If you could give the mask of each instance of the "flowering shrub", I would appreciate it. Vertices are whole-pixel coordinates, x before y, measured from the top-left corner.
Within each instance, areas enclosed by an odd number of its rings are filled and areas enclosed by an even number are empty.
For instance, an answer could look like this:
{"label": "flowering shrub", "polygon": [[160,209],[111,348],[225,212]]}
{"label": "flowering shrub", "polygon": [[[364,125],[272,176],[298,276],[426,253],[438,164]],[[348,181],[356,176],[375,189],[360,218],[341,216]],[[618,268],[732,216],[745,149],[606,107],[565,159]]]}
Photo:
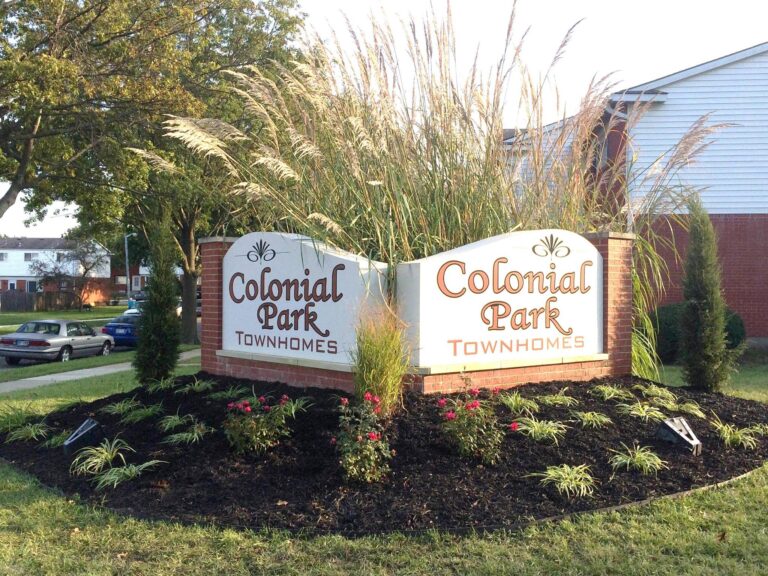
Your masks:
{"label": "flowering shrub", "polygon": [[287,395],[283,395],[277,403],[270,404],[271,398],[262,396],[257,399],[234,402],[227,404],[228,413],[223,425],[224,431],[229,442],[234,451],[239,454],[249,451],[262,454],[279,443],[280,439],[291,434],[287,422],[289,418],[294,418],[297,413],[306,409],[309,403],[307,398],[300,398],[292,401]]}
{"label": "flowering shrub", "polygon": [[443,422],[442,427],[462,456],[479,457],[484,464],[495,464],[499,458],[504,435],[491,405],[478,398],[479,390],[472,389],[469,394],[455,400],[440,398],[437,402],[438,406],[442,411]]}
{"label": "flowering shrub", "polygon": [[350,404],[347,398],[341,398],[339,407],[340,415],[340,430],[338,436],[332,439],[331,443],[335,445],[340,455],[340,462],[348,479],[369,483],[381,480],[389,471],[389,462],[395,453],[389,447],[379,415],[381,411],[381,402],[378,396],[365,392],[362,402]]}

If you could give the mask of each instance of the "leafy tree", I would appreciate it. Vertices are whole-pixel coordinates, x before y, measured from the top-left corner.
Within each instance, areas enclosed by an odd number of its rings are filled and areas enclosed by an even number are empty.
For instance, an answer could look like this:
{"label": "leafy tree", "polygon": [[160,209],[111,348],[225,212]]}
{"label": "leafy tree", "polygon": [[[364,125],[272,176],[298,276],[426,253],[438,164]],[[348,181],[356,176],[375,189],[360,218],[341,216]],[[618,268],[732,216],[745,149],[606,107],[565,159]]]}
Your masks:
{"label": "leafy tree", "polygon": [[[225,86],[225,71],[250,66],[268,70],[274,61],[285,61],[297,55],[289,47],[302,22],[295,0],[202,0],[193,4],[158,0],[63,0],[55,5],[44,0],[35,0],[5,5],[0,53],[0,178],[12,183],[0,202],[0,216],[25,190],[29,208],[41,214],[54,199],[77,203],[81,225],[96,238],[118,240],[126,228],[143,230],[155,226],[154,200],[162,196],[173,209],[171,222],[183,272],[184,341],[196,340],[195,293],[199,262],[198,236],[225,232],[238,208],[231,197],[221,194],[234,183],[222,177],[222,171],[209,162],[200,161],[163,136],[164,115],[209,116],[214,110],[232,123],[242,122],[242,107]],[[185,168],[185,179],[155,173],[147,162],[129,149],[146,149]]]}
{"label": "leafy tree", "polygon": [[719,391],[727,384],[735,363],[742,349],[727,350],[726,306],[721,287],[720,268],[717,255],[717,242],[712,224],[700,200],[695,198],[688,203],[690,217],[689,242],[685,265],[684,288],[685,303],[681,319],[681,348],[685,380],[690,386],[712,391]]}
{"label": "leafy tree", "polygon": [[110,253],[101,245],[92,241],[75,240],[76,244],[71,248],[64,251],[58,252],[56,256],[34,261],[30,266],[30,271],[35,275],[41,277],[41,284],[53,284],[61,289],[65,287],[73,293],[77,301],[78,308],[82,309],[84,298],[90,288],[95,272],[110,263]]}
{"label": "leafy tree", "polygon": [[170,231],[168,217],[159,218],[158,225],[150,234],[151,270],[147,302],[143,307],[139,325],[139,337],[137,349],[133,364],[136,370],[137,380],[142,384],[168,377],[173,373],[178,362],[180,337],[178,319],[176,315],[177,287],[175,268],[177,253]]}

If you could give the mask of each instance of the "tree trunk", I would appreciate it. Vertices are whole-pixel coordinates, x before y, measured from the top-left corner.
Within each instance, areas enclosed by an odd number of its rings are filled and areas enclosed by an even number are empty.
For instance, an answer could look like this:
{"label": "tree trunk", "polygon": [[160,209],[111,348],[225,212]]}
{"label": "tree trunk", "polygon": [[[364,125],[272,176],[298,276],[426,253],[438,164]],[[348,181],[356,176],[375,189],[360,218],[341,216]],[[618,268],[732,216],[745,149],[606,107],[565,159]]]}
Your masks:
{"label": "tree trunk", "polygon": [[198,277],[196,270],[189,271],[184,269],[182,280],[182,321],[181,340],[183,343],[194,344],[199,343],[197,331],[196,298],[197,279]]}
{"label": "tree trunk", "polygon": [[198,274],[197,267],[197,257],[198,247],[195,236],[195,219],[194,214],[180,221],[180,237],[177,241],[183,255],[182,260],[182,298],[181,343],[194,344],[199,343],[197,330],[196,295]]}

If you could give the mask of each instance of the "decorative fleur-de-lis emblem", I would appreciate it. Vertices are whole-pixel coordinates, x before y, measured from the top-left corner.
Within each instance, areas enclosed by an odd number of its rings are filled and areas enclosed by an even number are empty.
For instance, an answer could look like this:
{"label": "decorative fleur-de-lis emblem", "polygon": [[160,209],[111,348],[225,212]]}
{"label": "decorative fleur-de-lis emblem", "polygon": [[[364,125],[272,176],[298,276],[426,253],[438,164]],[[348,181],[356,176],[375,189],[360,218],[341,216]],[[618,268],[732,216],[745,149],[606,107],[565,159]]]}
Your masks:
{"label": "decorative fleur-de-lis emblem", "polygon": [[549,236],[541,239],[539,244],[535,244],[532,248],[532,252],[536,255],[542,257],[550,256],[550,259],[554,257],[562,258],[568,256],[572,250],[566,246],[565,246],[563,241],[551,234]]}
{"label": "decorative fleur-de-lis emblem", "polygon": [[275,250],[271,248],[269,244],[263,240],[261,240],[254,245],[252,245],[252,249],[246,255],[247,259],[252,262],[268,262],[274,259],[276,255]]}

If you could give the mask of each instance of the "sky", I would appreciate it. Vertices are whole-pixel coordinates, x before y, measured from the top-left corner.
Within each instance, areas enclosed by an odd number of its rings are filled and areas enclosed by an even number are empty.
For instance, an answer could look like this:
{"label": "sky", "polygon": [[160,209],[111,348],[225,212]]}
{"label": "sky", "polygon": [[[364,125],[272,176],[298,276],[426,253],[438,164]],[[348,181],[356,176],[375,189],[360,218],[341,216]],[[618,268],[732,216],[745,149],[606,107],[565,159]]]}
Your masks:
{"label": "sky", "polygon": [[[645,0],[634,2],[615,2],[604,0],[518,0],[516,14],[515,39],[527,31],[522,58],[531,71],[545,71],[568,29],[578,23],[564,58],[555,70],[554,77],[565,110],[549,110],[548,117],[554,120],[562,114],[575,111],[592,78],[610,74],[618,89],[627,88],[768,41],[768,4],[759,0]],[[491,69],[503,43],[513,3],[507,0],[452,0],[451,5],[459,54],[457,65],[462,69],[469,67],[478,49],[480,69]],[[364,28],[371,14],[392,19],[413,17],[418,20],[429,14],[431,4],[439,16],[445,13],[445,0],[302,0],[301,8],[307,15],[307,25],[325,38],[334,30],[344,43],[345,16],[357,27]],[[49,217],[42,226],[31,228],[25,226],[22,205],[18,204],[0,219],[0,234],[12,236],[59,236],[75,224],[73,218]],[[511,128],[514,124],[514,111],[508,109],[504,119]]]}

